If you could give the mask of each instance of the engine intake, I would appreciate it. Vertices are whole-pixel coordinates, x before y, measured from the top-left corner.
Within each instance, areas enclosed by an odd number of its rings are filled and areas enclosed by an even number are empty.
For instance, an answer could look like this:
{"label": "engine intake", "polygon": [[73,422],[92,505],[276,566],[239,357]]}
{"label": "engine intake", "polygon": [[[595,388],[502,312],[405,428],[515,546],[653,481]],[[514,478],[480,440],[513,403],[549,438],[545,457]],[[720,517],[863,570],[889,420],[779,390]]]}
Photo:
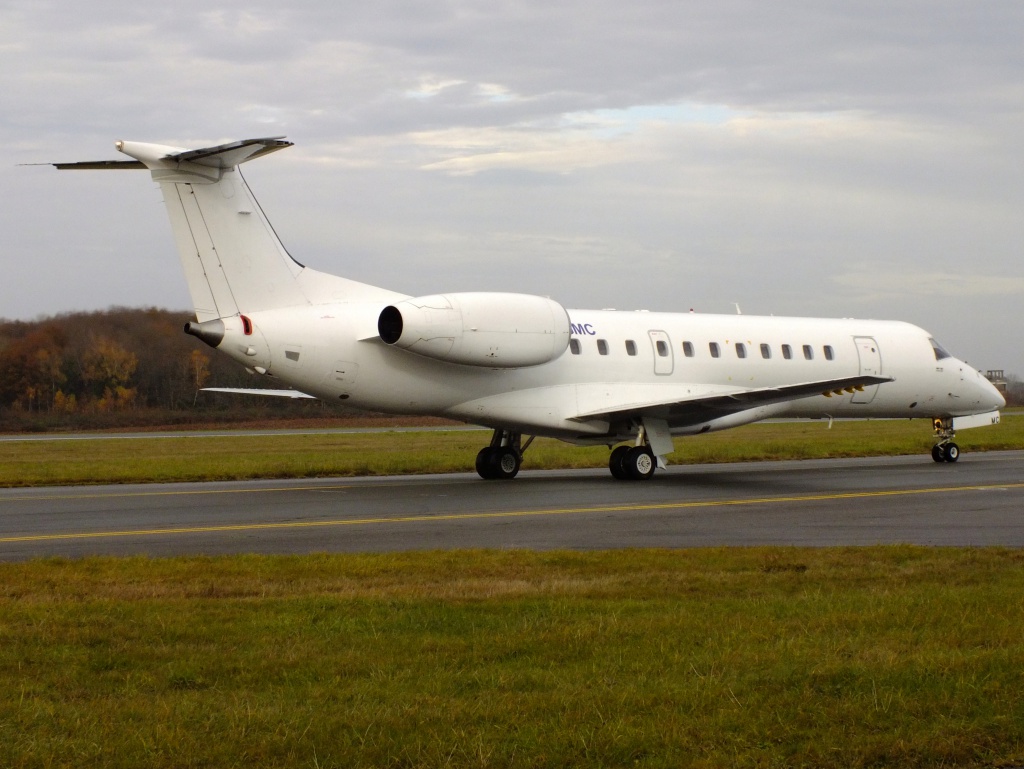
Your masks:
{"label": "engine intake", "polygon": [[454,363],[495,368],[515,368],[539,365],[552,361],[564,353],[568,346],[571,331],[568,315],[562,305],[545,297],[506,293],[455,293],[409,299],[384,308],[378,318],[378,334],[385,343],[423,356]]}

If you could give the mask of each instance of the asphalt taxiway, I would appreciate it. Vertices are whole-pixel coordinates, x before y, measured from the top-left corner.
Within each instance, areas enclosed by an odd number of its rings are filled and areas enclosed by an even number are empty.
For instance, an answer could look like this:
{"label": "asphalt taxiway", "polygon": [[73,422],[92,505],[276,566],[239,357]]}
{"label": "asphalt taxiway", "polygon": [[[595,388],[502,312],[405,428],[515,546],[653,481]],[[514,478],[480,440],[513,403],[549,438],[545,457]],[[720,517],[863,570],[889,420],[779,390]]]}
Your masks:
{"label": "asphalt taxiway", "polygon": [[0,560],[84,555],[357,552],[468,548],[592,549],[638,547],[681,547],[774,544],[820,546],[890,543],[1024,547],[1024,451],[965,454],[957,464],[938,464],[923,456],[673,466],[646,482],[617,482],[604,470],[522,472],[513,482],[484,481],[470,474],[447,475],[46,488],[0,490]]}

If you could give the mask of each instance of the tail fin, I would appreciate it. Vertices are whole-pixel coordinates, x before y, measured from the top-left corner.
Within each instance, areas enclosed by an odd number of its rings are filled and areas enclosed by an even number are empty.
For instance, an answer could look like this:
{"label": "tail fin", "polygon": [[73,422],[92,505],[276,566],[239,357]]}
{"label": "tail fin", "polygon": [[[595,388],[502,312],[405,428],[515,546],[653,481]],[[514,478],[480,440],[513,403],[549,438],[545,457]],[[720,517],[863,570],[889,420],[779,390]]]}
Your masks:
{"label": "tail fin", "polygon": [[279,137],[238,141],[213,147],[192,150],[145,143],[118,141],[115,147],[136,160],[57,164],[58,169],[147,168],[161,187],[196,315],[199,322],[262,310],[338,301],[391,301],[394,293],[312,270],[295,261],[285,250],[237,167],[244,162],[293,145]]}

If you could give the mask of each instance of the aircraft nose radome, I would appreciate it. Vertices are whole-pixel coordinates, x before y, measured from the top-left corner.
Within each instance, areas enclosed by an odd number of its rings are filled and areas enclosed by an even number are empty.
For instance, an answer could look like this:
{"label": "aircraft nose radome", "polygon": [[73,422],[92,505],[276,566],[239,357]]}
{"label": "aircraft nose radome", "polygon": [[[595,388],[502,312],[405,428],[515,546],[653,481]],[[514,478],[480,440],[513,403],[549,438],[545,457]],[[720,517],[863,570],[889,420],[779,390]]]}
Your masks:
{"label": "aircraft nose radome", "polygon": [[997,410],[1005,407],[1006,403],[1005,399],[1001,392],[985,377],[979,372],[975,370],[979,400],[983,406],[991,410]]}
{"label": "aircraft nose radome", "polygon": [[986,380],[986,382],[994,397],[992,409],[1001,409],[1006,406],[1006,402],[1005,398],[999,390]]}

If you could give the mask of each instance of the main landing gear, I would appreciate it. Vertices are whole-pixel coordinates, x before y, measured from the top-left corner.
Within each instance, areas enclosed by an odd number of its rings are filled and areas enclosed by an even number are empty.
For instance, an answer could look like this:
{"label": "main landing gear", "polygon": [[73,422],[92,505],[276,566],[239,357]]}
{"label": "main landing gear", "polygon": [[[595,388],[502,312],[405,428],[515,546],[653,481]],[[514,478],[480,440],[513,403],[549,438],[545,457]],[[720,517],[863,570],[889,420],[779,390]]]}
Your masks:
{"label": "main landing gear", "polygon": [[952,424],[952,418],[934,418],[933,422],[934,434],[938,441],[932,448],[931,453],[933,460],[938,463],[944,462],[953,463],[959,459],[960,453],[959,447],[953,440],[955,434]]}
{"label": "main landing gear", "polygon": [[476,458],[476,471],[484,480],[508,480],[514,478],[518,473],[521,466],[523,454],[533,440],[532,435],[523,445],[521,433],[505,430],[496,429],[493,434],[490,445],[481,449]]}
{"label": "main landing gear", "polygon": [[614,478],[621,480],[647,480],[653,477],[655,471],[659,466],[664,467],[664,459],[655,454],[655,445],[660,447],[659,453],[671,453],[673,448],[666,424],[662,423],[659,437],[658,423],[645,420],[638,425],[636,439],[634,445],[621,445],[612,450],[609,460],[609,469]]}
{"label": "main landing gear", "polygon": [[632,446],[622,445],[613,449],[609,459],[609,469],[614,478],[621,480],[646,480],[652,477],[657,466],[657,461],[649,445]]}

